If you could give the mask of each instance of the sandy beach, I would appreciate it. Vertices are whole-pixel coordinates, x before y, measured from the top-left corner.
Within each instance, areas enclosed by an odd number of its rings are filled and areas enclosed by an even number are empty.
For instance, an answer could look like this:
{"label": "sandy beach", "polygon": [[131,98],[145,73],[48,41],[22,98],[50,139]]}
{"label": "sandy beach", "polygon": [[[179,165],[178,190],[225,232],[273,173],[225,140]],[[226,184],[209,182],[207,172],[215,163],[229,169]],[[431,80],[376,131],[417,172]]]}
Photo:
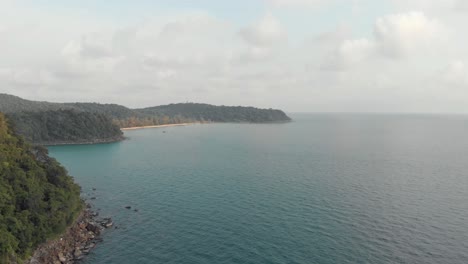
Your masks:
{"label": "sandy beach", "polygon": [[121,128],[122,131],[131,130],[141,129],[154,128],[175,127],[173,126],[184,126],[196,124],[200,124],[198,123],[182,123],[178,124],[171,124],[161,125],[145,126],[135,127]]}

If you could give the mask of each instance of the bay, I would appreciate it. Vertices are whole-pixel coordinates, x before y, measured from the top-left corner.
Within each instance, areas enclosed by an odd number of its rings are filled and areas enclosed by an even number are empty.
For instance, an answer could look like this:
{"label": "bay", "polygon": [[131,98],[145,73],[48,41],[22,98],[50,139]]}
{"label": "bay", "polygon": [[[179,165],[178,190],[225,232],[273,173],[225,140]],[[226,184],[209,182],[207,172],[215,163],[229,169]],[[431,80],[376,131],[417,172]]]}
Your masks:
{"label": "bay", "polygon": [[468,118],[463,116],[350,114],[292,114],[294,122],[281,124],[208,124],[158,129],[145,129],[125,132],[128,140],[114,144],[48,147],[51,155],[59,160],[82,187],[84,198],[96,197],[93,203],[102,216],[111,216],[119,229],[106,230],[103,242],[84,260],[85,264],[124,263],[357,263],[468,263]]}

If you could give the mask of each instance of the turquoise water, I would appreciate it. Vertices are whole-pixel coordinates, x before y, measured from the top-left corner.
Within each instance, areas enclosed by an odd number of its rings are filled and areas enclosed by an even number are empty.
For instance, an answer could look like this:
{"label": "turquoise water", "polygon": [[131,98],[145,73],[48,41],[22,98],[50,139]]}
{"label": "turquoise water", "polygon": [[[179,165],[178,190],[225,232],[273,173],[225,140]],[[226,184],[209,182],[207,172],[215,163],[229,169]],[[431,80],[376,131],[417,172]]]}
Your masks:
{"label": "turquoise water", "polygon": [[[119,228],[107,231],[103,241],[84,263],[88,264],[131,263],[332,263],[468,263],[468,117],[459,116],[374,115],[293,115],[295,122],[284,124],[252,125],[248,124],[211,124],[125,132],[130,139],[123,142],[104,145],[50,147],[51,154],[64,164],[82,187],[85,197],[97,197],[93,202],[103,216],[112,216]],[[124,209],[128,204],[133,210]]]}

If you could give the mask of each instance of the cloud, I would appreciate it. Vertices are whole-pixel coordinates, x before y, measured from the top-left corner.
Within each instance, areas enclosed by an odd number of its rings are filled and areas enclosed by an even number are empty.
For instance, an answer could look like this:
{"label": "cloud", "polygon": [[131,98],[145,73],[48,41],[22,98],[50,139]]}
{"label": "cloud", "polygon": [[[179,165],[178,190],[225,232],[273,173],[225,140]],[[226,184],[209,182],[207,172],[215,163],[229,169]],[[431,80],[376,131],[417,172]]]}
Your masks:
{"label": "cloud", "polygon": [[62,50],[62,54],[66,56],[75,57],[79,57],[83,59],[96,60],[109,58],[114,56],[111,45],[110,44],[106,44],[96,36],[88,35],[81,38],[82,39],[69,41]]}
{"label": "cloud", "polygon": [[[266,0],[268,4],[254,16],[253,23],[242,26],[247,20],[230,20],[213,11],[193,10],[174,10],[168,13],[131,20],[94,17],[76,10],[38,11],[12,1],[7,6],[0,4],[0,89],[31,99],[65,101],[95,101],[119,103],[133,107],[147,106],[188,100],[219,104],[252,105],[263,107],[279,107],[289,111],[432,111],[433,98],[438,98],[440,111],[452,111],[468,105],[468,65],[468,38],[463,34],[468,18],[454,10],[455,0],[450,4],[441,0],[407,1],[390,0],[395,6],[393,14],[386,13],[376,18],[362,12],[357,22],[346,16],[338,17],[324,6],[331,4],[344,10],[350,4],[363,5],[367,1],[296,1]],[[301,17],[300,22],[293,14],[323,11],[319,16]],[[457,107],[442,103],[451,101],[456,96],[460,101]]]}
{"label": "cloud", "polygon": [[53,84],[57,80],[52,73],[46,70],[41,70],[26,68],[16,69],[18,68],[0,68],[0,82],[18,85],[21,86],[37,86]]}
{"label": "cloud", "polygon": [[450,11],[454,11],[457,8],[464,5],[465,0],[390,0],[397,9],[405,11],[412,10],[420,10],[426,12],[434,13],[438,13]]}
{"label": "cloud", "polygon": [[441,76],[442,77],[442,81],[443,81],[447,84],[451,84],[451,85],[468,87],[468,68],[464,62],[460,60],[455,60],[451,62],[442,70],[440,77]]}
{"label": "cloud", "polygon": [[360,63],[364,62],[370,59],[375,56],[376,50],[376,44],[375,42],[365,38],[359,39],[351,39],[345,40],[338,45],[325,60],[321,67],[322,70],[334,70],[341,71],[355,66]]}
{"label": "cloud", "polygon": [[373,34],[371,38],[354,38],[343,40],[337,47],[324,63],[323,68],[328,69],[343,70],[361,63],[370,63],[373,61],[386,58],[389,59],[405,59],[422,54],[426,56],[438,51],[447,36],[447,32],[440,22],[436,20],[430,19],[424,14],[420,12],[410,12],[408,13],[403,13],[387,15],[376,20]]}
{"label": "cloud", "polygon": [[276,44],[276,43],[284,41],[287,37],[286,31],[278,20],[270,13],[262,18],[251,26],[240,31],[240,34],[246,42],[252,45],[257,46],[271,46]]}
{"label": "cloud", "polygon": [[378,19],[375,26],[375,40],[383,54],[390,57],[402,57],[411,55],[411,53],[422,48],[430,48],[437,44],[438,38],[441,38],[444,30],[442,26],[438,21],[427,18],[426,15],[420,12],[411,12],[407,13],[390,15]]}
{"label": "cloud", "polygon": [[325,5],[323,4],[328,4],[334,0],[327,0],[329,1],[321,0],[266,0],[267,3],[272,6],[278,8],[315,8]]}
{"label": "cloud", "polygon": [[83,37],[79,40],[73,40],[66,44],[61,53],[64,62],[68,68],[69,71],[76,71],[80,73],[96,74],[106,72],[111,72],[114,68],[124,57],[119,56],[111,51],[111,47],[96,43],[95,40],[88,36],[89,37]]}
{"label": "cloud", "polygon": [[270,12],[248,27],[244,28],[239,31],[239,35],[244,41],[247,44],[245,50],[238,56],[238,61],[243,62],[260,61],[264,61],[269,59],[277,53],[287,45],[287,32],[278,19],[276,19]]}

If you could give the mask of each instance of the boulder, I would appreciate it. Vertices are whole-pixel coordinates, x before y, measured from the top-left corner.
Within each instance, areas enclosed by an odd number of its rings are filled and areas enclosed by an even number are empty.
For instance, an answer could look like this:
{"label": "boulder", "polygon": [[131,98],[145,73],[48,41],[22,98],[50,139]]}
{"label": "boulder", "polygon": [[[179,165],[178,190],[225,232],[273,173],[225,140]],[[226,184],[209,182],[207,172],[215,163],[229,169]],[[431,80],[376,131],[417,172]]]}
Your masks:
{"label": "boulder", "polygon": [[103,227],[108,228],[112,226],[113,224],[112,219],[110,218],[104,218],[102,222],[100,223]]}
{"label": "boulder", "polygon": [[74,251],[73,255],[75,259],[79,258],[82,254],[82,252],[79,247],[76,247]]}
{"label": "boulder", "polygon": [[97,235],[99,235],[101,231],[100,227],[97,224],[93,223],[88,223],[87,227],[85,228],[89,231],[92,232]]}
{"label": "boulder", "polygon": [[58,252],[58,257],[59,261],[63,263],[67,261],[67,260],[61,251],[59,254]]}
{"label": "boulder", "polygon": [[79,224],[79,228],[83,230],[86,229],[87,224],[83,222],[80,222]]}

